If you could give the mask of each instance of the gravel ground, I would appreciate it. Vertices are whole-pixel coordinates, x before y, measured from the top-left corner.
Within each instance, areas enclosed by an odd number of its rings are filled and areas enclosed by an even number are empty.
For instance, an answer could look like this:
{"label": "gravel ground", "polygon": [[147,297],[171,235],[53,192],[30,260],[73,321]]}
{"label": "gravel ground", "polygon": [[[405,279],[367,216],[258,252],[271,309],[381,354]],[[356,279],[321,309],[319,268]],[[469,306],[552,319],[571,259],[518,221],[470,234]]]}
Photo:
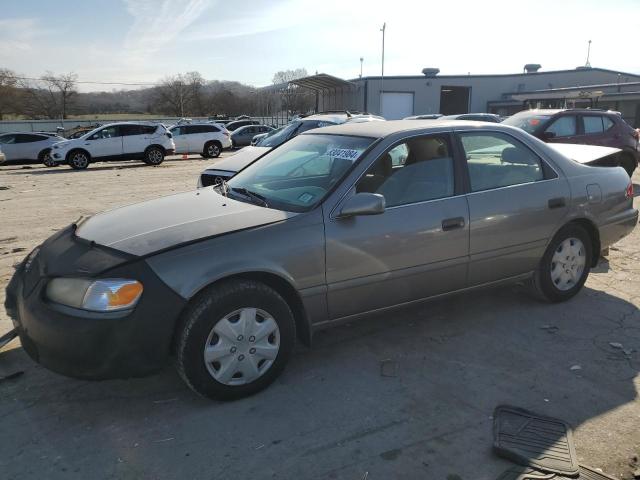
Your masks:
{"label": "gravel ground", "polygon": [[[558,305],[538,304],[517,287],[475,292],[368,319],[318,334],[313,349],[298,348],[288,369],[276,383],[260,395],[230,403],[207,402],[184,387],[171,367],[146,379],[99,382],[76,381],[51,373],[30,361],[16,340],[0,351],[0,377],[23,370],[24,376],[0,382],[0,477],[8,479],[204,478],[433,479],[494,479],[511,464],[492,454],[491,414],[496,405],[508,403],[564,419],[573,425],[579,460],[619,478],[632,479],[640,449],[640,404],[637,399],[640,361],[640,256],[639,229],[611,249],[609,257],[591,275],[584,290],[572,301]],[[193,188],[199,172],[213,161],[171,160],[155,168],[132,162],[93,165],[86,171],[14,166],[0,167],[0,302],[14,265],[48,236],[82,216],[137,201]],[[12,327],[4,311],[0,309],[0,334]]]}

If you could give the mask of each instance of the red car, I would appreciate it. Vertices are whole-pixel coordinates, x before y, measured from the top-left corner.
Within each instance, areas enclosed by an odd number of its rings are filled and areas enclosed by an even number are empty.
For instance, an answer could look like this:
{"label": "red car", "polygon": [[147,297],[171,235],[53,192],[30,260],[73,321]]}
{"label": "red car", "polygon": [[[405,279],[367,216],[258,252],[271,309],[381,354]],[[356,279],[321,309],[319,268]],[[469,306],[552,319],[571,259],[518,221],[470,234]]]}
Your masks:
{"label": "red car", "polygon": [[619,148],[623,150],[618,157],[619,163],[631,177],[640,159],[639,143],[640,129],[634,129],[627,123],[618,112],[592,109],[536,109],[520,112],[506,119],[502,123],[520,128],[546,142],[553,143],[564,143],[594,145]]}

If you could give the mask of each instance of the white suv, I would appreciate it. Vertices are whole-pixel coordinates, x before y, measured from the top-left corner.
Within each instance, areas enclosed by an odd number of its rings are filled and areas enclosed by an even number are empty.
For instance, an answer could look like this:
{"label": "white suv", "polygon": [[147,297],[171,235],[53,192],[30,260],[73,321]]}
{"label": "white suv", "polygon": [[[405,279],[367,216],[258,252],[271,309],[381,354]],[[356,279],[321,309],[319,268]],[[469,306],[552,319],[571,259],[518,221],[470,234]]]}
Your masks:
{"label": "white suv", "polygon": [[90,162],[97,161],[140,159],[150,165],[160,165],[166,155],[172,155],[176,149],[172,136],[163,124],[124,122],[109,124],[98,128],[78,138],[57,143],[52,146],[51,155],[53,161],[57,163],[67,163],[74,169],[86,169]]}
{"label": "white suv", "polygon": [[219,156],[222,150],[232,146],[230,135],[226,128],[222,125],[210,123],[191,123],[172,126],[169,130],[173,135],[176,147],[176,154],[198,153],[204,158],[215,158]]}

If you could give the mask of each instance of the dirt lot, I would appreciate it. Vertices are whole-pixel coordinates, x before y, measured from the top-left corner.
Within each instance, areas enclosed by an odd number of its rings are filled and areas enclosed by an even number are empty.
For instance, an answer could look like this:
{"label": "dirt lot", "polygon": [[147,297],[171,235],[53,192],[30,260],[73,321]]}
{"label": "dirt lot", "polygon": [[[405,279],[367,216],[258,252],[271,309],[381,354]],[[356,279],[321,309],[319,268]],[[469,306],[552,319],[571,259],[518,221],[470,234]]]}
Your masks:
{"label": "dirt lot", "polygon": [[[188,391],[171,368],[146,379],[99,382],[78,381],[53,374],[31,362],[16,340],[0,351],[0,377],[23,370],[21,378],[0,381],[0,477],[7,479],[55,478],[102,479],[108,478],[311,479],[494,479],[511,464],[492,455],[492,411],[496,405],[508,403],[565,419],[574,426],[579,460],[619,478],[632,479],[640,449],[640,404],[636,398],[640,383],[640,263],[640,228],[634,233],[611,250],[609,258],[591,275],[583,292],[567,304],[551,305],[535,302],[516,287],[473,293],[366,320],[319,334],[313,349],[299,348],[284,375],[267,392],[233,403],[209,402]],[[66,169],[0,167],[0,301],[4,301],[4,289],[15,263],[53,232],[82,216],[135,201],[193,188],[199,171],[212,161],[168,161],[156,169],[137,163],[97,164],[80,173]],[[0,334],[11,328],[3,309],[0,313]],[[388,360],[384,373],[380,361]]]}

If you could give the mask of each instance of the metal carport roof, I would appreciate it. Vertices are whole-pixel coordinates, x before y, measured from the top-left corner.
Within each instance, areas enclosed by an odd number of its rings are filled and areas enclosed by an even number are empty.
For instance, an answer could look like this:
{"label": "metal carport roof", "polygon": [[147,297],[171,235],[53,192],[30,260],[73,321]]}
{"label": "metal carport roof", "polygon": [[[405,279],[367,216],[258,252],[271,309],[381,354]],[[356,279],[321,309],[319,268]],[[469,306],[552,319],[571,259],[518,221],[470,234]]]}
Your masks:
{"label": "metal carport roof", "polygon": [[289,83],[305,88],[317,91],[321,91],[342,88],[356,88],[355,84],[349,81],[326,74],[322,73],[290,81]]}

